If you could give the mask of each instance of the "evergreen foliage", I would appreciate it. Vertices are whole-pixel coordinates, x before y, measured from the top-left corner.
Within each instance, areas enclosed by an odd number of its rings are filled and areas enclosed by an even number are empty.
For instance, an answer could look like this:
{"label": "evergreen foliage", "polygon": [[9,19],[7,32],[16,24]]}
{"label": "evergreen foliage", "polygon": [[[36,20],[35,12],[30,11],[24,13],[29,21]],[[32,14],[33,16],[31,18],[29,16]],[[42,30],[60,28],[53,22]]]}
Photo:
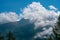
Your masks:
{"label": "evergreen foliage", "polygon": [[7,35],[8,40],[15,40],[15,37],[14,37],[12,32],[9,32]]}
{"label": "evergreen foliage", "polygon": [[53,29],[53,36],[52,40],[60,40],[60,16],[59,14],[58,20],[55,25]]}
{"label": "evergreen foliage", "polygon": [[1,32],[0,34],[0,40],[4,40],[4,38]]}

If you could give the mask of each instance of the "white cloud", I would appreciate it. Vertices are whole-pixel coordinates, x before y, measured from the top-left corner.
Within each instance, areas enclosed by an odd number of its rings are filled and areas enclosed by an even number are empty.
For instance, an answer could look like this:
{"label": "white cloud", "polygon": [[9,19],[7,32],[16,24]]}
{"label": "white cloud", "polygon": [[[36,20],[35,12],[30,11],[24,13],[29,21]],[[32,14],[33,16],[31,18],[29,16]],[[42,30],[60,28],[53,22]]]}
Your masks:
{"label": "white cloud", "polygon": [[0,13],[0,24],[5,23],[18,21],[19,19],[19,17],[16,13],[12,12],[6,13],[8,12],[3,12],[5,13]]}
{"label": "white cloud", "polygon": [[29,19],[32,23],[33,21],[36,27],[35,28],[39,27],[37,26],[42,26],[42,27],[47,25],[51,25],[55,23],[58,16],[59,15],[57,11],[56,13],[55,10],[49,10],[44,7],[38,2],[33,2],[33,3],[29,5],[23,9],[23,18],[25,19]]}
{"label": "white cloud", "polygon": [[57,10],[57,8],[56,8],[52,5],[49,6],[50,9]]}
{"label": "white cloud", "polygon": [[50,28],[45,30],[45,31],[37,33],[34,37],[34,38],[41,37],[46,38],[47,36],[45,35],[51,35],[52,31],[52,27],[50,27]]}
{"label": "white cloud", "polygon": [[[33,3],[29,5],[23,9],[23,13],[22,17],[25,19],[29,19],[31,21],[29,22],[34,22],[35,26],[35,31],[36,29],[41,27],[46,28],[46,27],[43,26],[49,25],[53,26],[57,20],[57,18],[60,13],[60,11],[56,11],[58,12],[54,11],[57,10],[54,6],[50,6],[50,9],[55,9],[53,10],[49,10],[47,9],[38,2],[33,2]],[[51,33],[52,28],[48,27],[50,28],[45,30],[44,28],[44,31],[39,33],[36,33],[38,34],[34,37],[39,36],[41,36],[39,37],[46,35],[46,34],[50,35]]]}

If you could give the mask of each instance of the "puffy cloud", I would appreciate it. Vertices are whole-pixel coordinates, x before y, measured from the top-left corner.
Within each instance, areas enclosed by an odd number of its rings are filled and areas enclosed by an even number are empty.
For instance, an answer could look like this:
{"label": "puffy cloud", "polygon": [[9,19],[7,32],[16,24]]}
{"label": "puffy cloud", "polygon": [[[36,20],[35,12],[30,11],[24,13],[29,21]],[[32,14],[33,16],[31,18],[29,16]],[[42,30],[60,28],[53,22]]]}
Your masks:
{"label": "puffy cloud", "polygon": [[5,13],[0,13],[0,24],[11,22],[19,21],[19,17],[16,13],[12,12],[7,13],[9,12],[3,12]]}
{"label": "puffy cloud", "polygon": [[34,37],[34,38],[41,37],[46,38],[46,36],[51,35],[52,31],[52,27],[48,28],[50,29],[45,29],[44,31],[37,33]]}
{"label": "puffy cloud", "polygon": [[57,8],[56,8],[52,5],[49,6],[50,9],[57,10]]}
{"label": "puffy cloud", "polygon": [[[53,6],[50,6],[50,9],[55,9],[53,10],[49,10],[47,9],[38,2],[31,2],[33,3],[29,5],[23,9],[23,12],[22,17],[25,19],[29,19],[31,21],[29,22],[34,22],[35,26],[35,31],[36,29],[41,27],[46,28],[46,25],[51,25],[48,29],[45,30],[44,28],[44,31],[40,32],[38,32],[36,36],[38,36],[38,34],[41,38],[42,36],[46,37],[43,35],[48,35],[46,34],[50,35],[52,30],[52,28],[49,28],[52,26],[56,23],[57,19],[57,18],[60,13],[59,11],[56,12],[57,9]],[[45,34],[45,32],[46,32],[46,33]]]}
{"label": "puffy cloud", "polygon": [[58,16],[59,15],[57,11],[56,13],[55,10],[49,10],[44,7],[38,2],[33,2],[33,3],[29,5],[23,9],[23,18],[25,19],[29,19],[32,23],[33,21],[36,27],[34,28],[40,27],[38,26],[43,26],[41,27],[48,25],[53,25],[55,23]]}

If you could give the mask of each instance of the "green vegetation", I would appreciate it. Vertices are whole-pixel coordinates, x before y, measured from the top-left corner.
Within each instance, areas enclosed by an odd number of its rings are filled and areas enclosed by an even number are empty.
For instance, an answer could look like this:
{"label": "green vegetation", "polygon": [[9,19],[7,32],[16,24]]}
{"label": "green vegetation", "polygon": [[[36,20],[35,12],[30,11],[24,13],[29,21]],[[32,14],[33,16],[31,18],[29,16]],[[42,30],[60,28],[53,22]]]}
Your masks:
{"label": "green vegetation", "polygon": [[14,37],[12,32],[9,32],[7,35],[8,40],[15,40],[15,37]]}
{"label": "green vegetation", "polygon": [[1,32],[0,34],[0,40],[4,40],[4,38]]}
{"label": "green vegetation", "polygon": [[[0,40],[15,40],[15,37],[14,37],[12,32],[9,32],[5,38],[4,37],[2,34],[1,32],[0,34]],[[6,38],[8,39],[5,39]]]}
{"label": "green vegetation", "polygon": [[47,40],[60,40],[60,16],[59,14],[58,20],[53,28],[52,33],[53,31],[52,36]]}

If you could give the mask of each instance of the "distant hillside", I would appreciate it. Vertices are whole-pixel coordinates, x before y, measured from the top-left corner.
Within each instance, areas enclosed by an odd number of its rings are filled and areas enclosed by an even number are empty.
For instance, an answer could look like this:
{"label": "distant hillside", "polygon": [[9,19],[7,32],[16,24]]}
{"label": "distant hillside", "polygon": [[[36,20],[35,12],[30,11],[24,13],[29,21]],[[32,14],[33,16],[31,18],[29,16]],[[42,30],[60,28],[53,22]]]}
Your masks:
{"label": "distant hillside", "polygon": [[[13,32],[13,33],[18,40],[24,40],[22,39],[28,40],[32,40],[33,38],[36,34],[36,33],[44,31],[41,29],[43,28],[37,28],[35,31],[34,27],[35,27],[33,22],[32,24],[29,20],[25,19],[21,19],[20,21],[13,22],[2,24],[0,24],[0,32],[4,34],[5,36],[7,32],[8,34],[9,31]],[[51,26],[52,25],[48,25],[46,26],[47,28]],[[43,40],[40,38],[39,38],[39,39]],[[35,39],[34,38],[34,40],[35,40]],[[36,38],[36,40],[37,40],[37,39]]]}
{"label": "distant hillside", "polygon": [[[29,22],[29,20],[22,19],[21,21],[13,22],[2,24],[0,24],[0,32],[2,32],[4,34],[10,31],[12,31],[15,35],[17,37],[26,38],[26,39],[29,38],[33,37],[35,33],[34,30],[34,24]],[[19,39],[20,39],[21,38],[19,38]]]}

